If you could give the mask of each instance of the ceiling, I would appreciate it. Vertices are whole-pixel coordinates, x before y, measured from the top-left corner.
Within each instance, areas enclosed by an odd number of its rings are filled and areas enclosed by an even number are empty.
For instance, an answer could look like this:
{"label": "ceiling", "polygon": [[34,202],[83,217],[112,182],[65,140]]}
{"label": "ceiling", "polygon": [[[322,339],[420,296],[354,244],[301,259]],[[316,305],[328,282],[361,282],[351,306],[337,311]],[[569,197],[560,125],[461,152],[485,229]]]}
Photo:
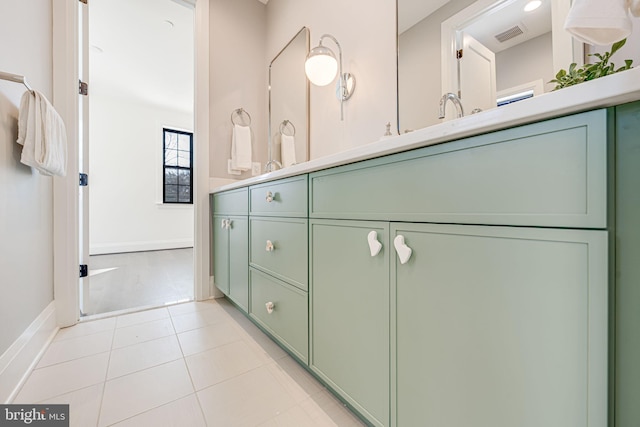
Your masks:
{"label": "ceiling", "polygon": [[[490,49],[496,53],[551,31],[551,5],[549,0],[543,0],[542,6],[532,12],[524,12],[524,6],[529,0],[514,0],[504,2],[506,6],[494,8],[490,14],[485,14],[464,28],[464,30]],[[451,0],[434,0],[430,1],[418,0],[398,0],[398,30],[400,34],[422,20]],[[499,43],[494,36],[516,25],[523,29],[523,34],[503,43]]]}
{"label": "ceiling", "polygon": [[90,87],[135,97],[147,103],[187,112],[193,111],[194,71],[194,10],[188,6],[189,0],[91,0],[89,9]]}

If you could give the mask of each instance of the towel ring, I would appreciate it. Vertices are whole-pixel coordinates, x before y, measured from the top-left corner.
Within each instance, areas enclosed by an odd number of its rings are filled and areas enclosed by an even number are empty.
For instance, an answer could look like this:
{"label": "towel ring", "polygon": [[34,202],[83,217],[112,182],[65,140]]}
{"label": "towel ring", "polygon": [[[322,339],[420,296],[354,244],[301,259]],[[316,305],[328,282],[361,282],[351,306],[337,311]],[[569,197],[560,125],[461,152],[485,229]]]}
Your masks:
{"label": "towel ring", "polygon": [[[293,123],[288,120],[284,120],[280,125],[279,128],[279,132],[284,135],[291,136],[295,136],[296,130],[295,125],[294,127]],[[290,133],[285,133],[285,129],[286,131],[287,129],[291,129]]]}
{"label": "towel ring", "polygon": [[251,126],[251,116],[247,111],[242,108],[238,108],[231,113],[231,121],[234,125],[245,126]]}

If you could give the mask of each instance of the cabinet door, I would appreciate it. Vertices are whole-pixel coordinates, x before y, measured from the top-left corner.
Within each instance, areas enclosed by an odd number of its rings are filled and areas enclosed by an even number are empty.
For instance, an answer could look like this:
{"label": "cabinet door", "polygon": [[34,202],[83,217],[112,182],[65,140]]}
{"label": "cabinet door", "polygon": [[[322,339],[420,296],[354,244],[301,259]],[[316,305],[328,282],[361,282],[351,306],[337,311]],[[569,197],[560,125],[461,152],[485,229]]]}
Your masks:
{"label": "cabinet door", "polygon": [[213,218],[213,242],[214,280],[216,287],[226,295],[229,295],[229,232],[226,225],[228,217],[215,215]]}
{"label": "cabinet door", "polygon": [[249,289],[248,264],[249,256],[249,225],[247,217],[230,217],[229,240],[229,286],[228,296],[239,306],[246,312],[248,311]]}
{"label": "cabinet door", "polygon": [[[311,312],[310,336],[311,340],[311,368],[350,404],[376,426],[389,426],[389,266],[388,223],[345,221],[312,220],[310,224],[311,276],[310,296]],[[378,254],[372,257],[368,242],[368,233],[375,231],[382,248]]]}
{"label": "cabinet door", "polygon": [[606,231],[561,230],[469,226],[393,224],[391,237],[402,235],[413,253],[406,265],[396,261],[391,264],[393,329],[392,354],[396,365],[393,401],[395,426],[502,427],[582,427],[607,425],[607,253]]}

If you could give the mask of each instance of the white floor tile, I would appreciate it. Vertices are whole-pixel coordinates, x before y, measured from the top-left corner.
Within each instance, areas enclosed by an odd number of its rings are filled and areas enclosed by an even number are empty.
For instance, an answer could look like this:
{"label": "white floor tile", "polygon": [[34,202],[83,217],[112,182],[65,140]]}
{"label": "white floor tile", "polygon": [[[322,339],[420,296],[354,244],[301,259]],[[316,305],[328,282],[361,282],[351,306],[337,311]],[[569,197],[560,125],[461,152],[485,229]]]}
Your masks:
{"label": "white floor tile", "polygon": [[195,395],[189,395],[189,396],[148,411],[113,425],[113,427],[155,427],[168,426],[183,427],[206,427],[203,414],[198,401]]}
{"label": "white floor tile", "polygon": [[165,337],[149,341],[112,350],[108,372],[107,379],[111,379],[172,361],[182,358],[182,353],[176,335],[172,335]]}
{"label": "white floor tile", "polygon": [[72,360],[110,350],[113,338],[113,330],[108,330],[89,335],[52,342],[39,362],[37,366],[38,368]]}
{"label": "white floor tile", "polygon": [[301,402],[309,397],[318,393],[324,389],[317,380],[294,360],[290,356],[286,356],[266,365],[269,370],[278,381],[297,402]]}
{"label": "white floor tile", "polygon": [[161,319],[165,319],[169,317],[169,312],[167,308],[163,307],[163,308],[154,309],[123,315],[117,317],[117,328],[120,328],[134,325]]}
{"label": "white floor tile", "polygon": [[214,300],[207,300],[209,301],[195,302],[191,302],[173,305],[168,308],[171,316],[176,316],[193,313],[198,311],[207,310],[211,308],[217,307],[220,305]]}
{"label": "white floor tile", "polygon": [[49,399],[40,403],[47,404],[69,404],[70,420],[70,427],[79,427],[96,426],[98,421],[99,414],[102,398],[104,383],[100,383],[95,385]]}
{"label": "white floor tile", "polygon": [[114,331],[116,324],[116,317],[89,321],[81,322],[73,326],[65,328],[59,330],[53,341],[57,341],[69,339],[105,331]]}
{"label": "white floor tile", "polygon": [[294,400],[264,366],[251,371],[229,380],[207,388],[197,393],[208,425],[213,426],[237,427],[246,426],[256,426],[284,412],[295,405]]}
{"label": "white floor tile", "polygon": [[208,309],[204,309],[185,314],[175,315],[172,314],[172,319],[176,332],[179,333],[199,328],[228,320],[229,318],[225,311],[216,305],[206,304],[210,306]]}
{"label": "white floor tile", "polygon": [[327,425],[320,425],[315,422],[301,407],[296,405],[283,413],[258,426],[259,427],[324,427]]}
{"label": "white floor tile", "polygon": [[99,426],[107,426],[147,411],[186,396],[194,392],[184,360],[177,360],[105,382],[105,387]]}
{"label": "white floor tile", "polygon": [[103,382],[106,376],[109,354],[106,352],[34,370],[17,396],[14,403],[35,403],[73,391]]}
{"label": "white floor tile", "polygon": [[185,358],[195,389],[200,390],[207,387],[249,371],[262,365],[263,363],[254,353],[244,341],[237,341],[210,350],[192,355]]}
{"label": "white floor tile", "polygon": [[349,411],[343,404],[327,391],[322,391],[307,399],[299,404],[304,410],[313,420],[317,424],[321,426],[360,427],[365,425],[362,421]]}
{"label": "white floor tile", "polygon": [[184,355],[187,356],[215,348],[232,342],[241,340],[242,338],[239,331],[231,324],[227,322],[221,322],[211,325],[178,334],[178,338]]}
{"label": "white floor tile", "polygon": [[113,348],[119,348],[175,334],[175,332],[170,318],[163,319],[152,321],[116,329],[113,344]]}

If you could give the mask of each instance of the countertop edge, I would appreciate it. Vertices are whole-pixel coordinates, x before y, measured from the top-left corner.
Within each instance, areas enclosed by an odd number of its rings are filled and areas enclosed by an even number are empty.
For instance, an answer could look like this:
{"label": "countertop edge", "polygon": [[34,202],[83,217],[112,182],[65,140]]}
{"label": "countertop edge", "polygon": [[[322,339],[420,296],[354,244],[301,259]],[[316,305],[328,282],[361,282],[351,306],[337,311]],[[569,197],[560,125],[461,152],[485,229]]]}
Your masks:
{"label": "countertop edge", "polygon": [[373,142],[344,151],[279,170],[225,185],[210,188],[210,194],[293,176],[428,146],[553,118],[627,103],[640,99],[640,68],[635,68],[630,70],[545,94],[516,103],[434,125],[408,133]]}

